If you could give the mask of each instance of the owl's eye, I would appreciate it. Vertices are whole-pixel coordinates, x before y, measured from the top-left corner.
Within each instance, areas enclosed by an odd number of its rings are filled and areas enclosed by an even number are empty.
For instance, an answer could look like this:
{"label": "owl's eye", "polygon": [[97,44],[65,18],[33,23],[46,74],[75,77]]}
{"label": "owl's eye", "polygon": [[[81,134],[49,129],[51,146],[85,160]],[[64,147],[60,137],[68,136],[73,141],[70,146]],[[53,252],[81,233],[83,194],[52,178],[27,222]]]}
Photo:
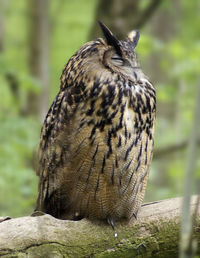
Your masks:
{"label": "owl's eye", "polygon": [[120,57],[118,56],[115,56],[111,57],[111,59],[114,64],[114,65],[121,66],[124,64],[124,60]]}

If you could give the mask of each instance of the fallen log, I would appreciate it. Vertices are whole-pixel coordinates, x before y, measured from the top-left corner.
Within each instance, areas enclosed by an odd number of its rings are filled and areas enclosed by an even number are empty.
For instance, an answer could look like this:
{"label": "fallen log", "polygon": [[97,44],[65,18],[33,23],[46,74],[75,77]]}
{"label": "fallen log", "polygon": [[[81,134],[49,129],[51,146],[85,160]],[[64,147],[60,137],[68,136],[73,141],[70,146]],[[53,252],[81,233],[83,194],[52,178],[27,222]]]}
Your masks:
{"label": "fallen log", "polygon": [[[117,236],[110,226],[102,222],[93,222],[86,219],[78,221],[59,220],[49,215],[34,217],[28,216],[6,220],[0,224],[0,256],[5,257],[27,257],[31,258],[58,257],[166,257],[177,257],[178,253],[179,229],[181,198],[175,198],[166,200],[144,204],[140,210],[137,220],[133,219],[128,223],[127,222],[117,223],[115,229]],[[198,244],[198,255],[200,255],[200,209],[199,207],[197,222],[194,229],[194,236],[197,240]],[[191,211],[195,208],[197,197],[193,196],[191,203]]]}

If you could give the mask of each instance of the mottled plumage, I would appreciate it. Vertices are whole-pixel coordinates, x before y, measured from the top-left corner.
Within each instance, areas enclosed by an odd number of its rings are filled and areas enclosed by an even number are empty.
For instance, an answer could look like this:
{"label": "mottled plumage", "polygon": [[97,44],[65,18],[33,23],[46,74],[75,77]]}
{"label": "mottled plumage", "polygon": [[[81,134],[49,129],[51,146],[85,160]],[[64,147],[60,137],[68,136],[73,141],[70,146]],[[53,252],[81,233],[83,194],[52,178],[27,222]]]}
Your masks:
{"label": "mottled plumage", "polygon": [[39,150],[39,165],[38,174],[40,178],[39,185],[39,192],[36,209],[63,219],[78,219],[83,217],[106,220],[114,221],[124,219],[129,219],[136,215],[144,197],[153,149],[153,138],[156,103],[155,91],[152,85],[145,76],[139,67],[135,51],[139,36],[137,31],[131,33],[126,40],[118,40],[104,25],[100,23],[105,39],[100,38],[85,44],[71,57],[62,73],[60,90],[50,108],[43,125]]}

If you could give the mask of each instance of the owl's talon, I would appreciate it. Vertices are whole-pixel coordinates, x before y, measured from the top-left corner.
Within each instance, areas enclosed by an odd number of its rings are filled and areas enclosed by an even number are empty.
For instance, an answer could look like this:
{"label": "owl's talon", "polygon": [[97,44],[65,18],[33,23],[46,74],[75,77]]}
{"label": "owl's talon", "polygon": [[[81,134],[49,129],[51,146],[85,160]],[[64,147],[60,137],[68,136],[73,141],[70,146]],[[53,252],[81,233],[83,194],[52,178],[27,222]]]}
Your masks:
{"label": "owl's talon", "polygon": [[107,219],[108,222],[111,226],[114,231],[115,229],[115,227],[114,222],[112,218],[112,217],[109,216]]}
{"label": "owl's talon", "polygon": [[137,220],[137,213],[133,213],[134,218]]}
{"label": "owl's talon", "polygon": [[[112,218],[112,217],[109,216],[107,219],[108,222],[111,226],[114,231],[115,231],[115,227],[114,222]],[[117,232],[115,232],[114,235],[116,238],[118,236]]]}

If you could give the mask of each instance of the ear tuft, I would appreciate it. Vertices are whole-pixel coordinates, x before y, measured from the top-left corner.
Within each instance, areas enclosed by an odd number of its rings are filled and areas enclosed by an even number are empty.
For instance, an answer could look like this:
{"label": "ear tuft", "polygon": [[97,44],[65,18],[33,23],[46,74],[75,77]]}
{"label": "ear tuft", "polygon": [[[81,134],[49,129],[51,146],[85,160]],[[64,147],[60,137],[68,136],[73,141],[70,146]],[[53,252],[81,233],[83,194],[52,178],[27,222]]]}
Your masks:
{"label": "ear tuft", "polygon": [[128,38],[132,41],[134,49],[136,47],[140,36],[140,34],[138,30],[134,30],[132,31],[128,34]]}
{"label": "ear tuft", "polygon": [[116,51],[119,56],[123,56],[122,55],[120,47],[120,43],[119,41],[108,28],[107,26],[100,21],[99,20],[99,24],[108,44],[109,45],[113,46],[114,47]]}

